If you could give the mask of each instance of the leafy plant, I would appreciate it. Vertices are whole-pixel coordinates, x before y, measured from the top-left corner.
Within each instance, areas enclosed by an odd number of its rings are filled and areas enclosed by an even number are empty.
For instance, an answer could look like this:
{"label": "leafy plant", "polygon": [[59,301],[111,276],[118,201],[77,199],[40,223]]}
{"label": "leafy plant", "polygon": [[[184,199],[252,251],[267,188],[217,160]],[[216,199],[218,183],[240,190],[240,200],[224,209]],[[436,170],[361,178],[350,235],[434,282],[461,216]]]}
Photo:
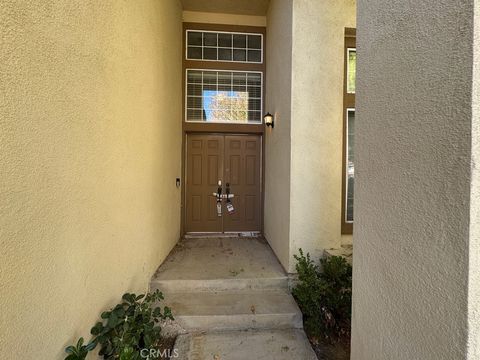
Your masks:
{"label": "leafy plant", "polygon": [[84,345],[84,339],[85,338],[81,337],[75,346],[71,345],[66,348],[65,351],[68,355],[65,360],[82,360],[86,359],[86,357],[89,351],[93,350],[95,348],[96,344],[95,342],[89,342],[88,344]]}
{"label": "leafy plant", "polygon": [[332,339],[339,338],[350,333],[351,313],[352,275],[352,268],[343,257],[334,256],[320,260],[319,266],[313,262],[308,253],[305,256],[301,248],[299,251],[300,255],[294,256],[297,261],[296,268],[298,275],[299,281],[292,291],[304,315],[305,325],[307,332],[314,336],[322,336]]}
{"label": "leafy plant", "polygon": [[[97,322],[91,330],[93,337],[90,343],[83,349],[81,353],[83,357],[68,357],[64,360],[81,360],[85,359],[87,352],[92,350],[98,343],[100,347],[99,355],[105,359],[134,360],[141,359],[140,352],[144,348],[151,349],[158,345],[161,335],[161,328],[158,323],[162,320],[169,319],[174,320],[170,308],[164,306],[163,311],[159,306],[154,306],[156,302],[164,299],[163,294],[158,290],[154,291],[156,292],[138,295],[131,293],[124,294],[120,303],[110,310],[102,313],[101,316],[102,321]],[[66,352],[73,355],[73,353],[74,347],[67,347]],[[83,342],[83,338],[80,344],[80,349]],[[93,347],[88,345],[93,344]]]}

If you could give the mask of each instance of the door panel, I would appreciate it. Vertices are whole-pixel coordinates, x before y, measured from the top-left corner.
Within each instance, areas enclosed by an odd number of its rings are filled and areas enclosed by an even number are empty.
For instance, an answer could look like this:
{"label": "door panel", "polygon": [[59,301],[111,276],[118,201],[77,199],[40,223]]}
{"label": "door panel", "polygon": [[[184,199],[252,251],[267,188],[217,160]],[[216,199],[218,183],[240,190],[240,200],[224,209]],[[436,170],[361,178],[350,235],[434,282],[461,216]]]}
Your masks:
{"label": "door panel", "polygon": [[222,232],[223,225],[222,218],[217,216],[215,199],[212,193],[216,192],[218,180],[222,179],[223,174],[224,152],[224,137],[213,135],[188,135],[187,139],[186,184],[186,219],[185,224],[187,232]]}
{"label": "door panel", "polygon": [[225,138],[225,183],[230,183],[230,190],[235,196],[231,201],[235,208],[235,214],[230,214],[226,213],[224,217],[224,232],[261,231],[261,140],[259,136],[241,135],[227,135]]}
{"label": "door panel", "polygon": [[[187,232],[228,232],[261,231],[261,136],[249,135],[199,135],[187,135],[186,184],[186,219],[185,224]],[[230,183],[230,190],[235,196],[231,201],[236,211],[231,214],[227,211],[225,198],[222,202],[222,217],[217,217],[216,204],[216,198],[211,194],[217,191],[219,180],[222,180],[223,193],[226,193],[226,184]]]}

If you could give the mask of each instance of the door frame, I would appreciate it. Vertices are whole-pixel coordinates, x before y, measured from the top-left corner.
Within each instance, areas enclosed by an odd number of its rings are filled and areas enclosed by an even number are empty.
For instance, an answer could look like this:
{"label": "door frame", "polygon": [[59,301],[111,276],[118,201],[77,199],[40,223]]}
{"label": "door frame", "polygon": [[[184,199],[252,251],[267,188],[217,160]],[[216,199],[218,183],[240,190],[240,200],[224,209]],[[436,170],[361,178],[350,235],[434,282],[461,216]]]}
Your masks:
{"label": "door frame", "polygon": [[[266,27],[258,27],[238,25],[210,24],[204,23],[183,23],[182,44],[182,135],[181,194],[181,223],[180,234],[182,238],[186,233],[185,229],[186,213],[186,174],[187,138],[188,134],[234,135],[259,135],[261,140],[261,198],[260,196],[261,206],[260,210],[261,218],[261,233],[264,234],[264,215],[265,193],[265,126],[262,120],[262,124],[238,124],[216,123],[194,123],[185,121],[185,81],[187,68],[200,68],[222,70],[258,71],[263,73],[263,101],[262,108],[265,109],[266,83]],[[191,30],[203,30],[252,33],[259,33],[263,34],[263,63],[259,64],[249,64],[230,62],[217,62],[186,60],[186,29]]]}
{"label": "door frame", "polygon": [[[186,186],[187,166],[187,145],[188,147],[187,138],[190,135],[213,135],[230,136],[228,135],[236,136],[255,135],[259,137],[261,143],[260,152],[261,150],[260,159],[261,162],[260,167],[260,232],[262,235],[264,231],[264,220],[265,186],[265,150],[264,131],[259,132],[254,129],[245,129],[246,125],[238,125],[228,124],[228,129],[235,128],[244,130],[235,132],[227,131],[208,132],[206,128],[205,131],[183,131],[182,142],[182,170],[181,193],[182,191],[181,200],[181,235],[182,237],[187,234],[185,227],[187,213],[186,202],[186,194],[187,190]],[[236,232],[222,232],[220,233],[211,233],[214,234],[231,234]]]}

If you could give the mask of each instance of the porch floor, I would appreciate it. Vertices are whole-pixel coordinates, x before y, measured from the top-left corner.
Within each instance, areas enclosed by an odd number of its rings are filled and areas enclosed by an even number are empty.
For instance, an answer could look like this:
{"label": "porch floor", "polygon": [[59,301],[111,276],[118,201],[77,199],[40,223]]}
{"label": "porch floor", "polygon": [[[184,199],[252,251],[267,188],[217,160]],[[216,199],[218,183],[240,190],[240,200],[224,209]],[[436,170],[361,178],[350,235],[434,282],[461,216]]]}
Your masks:
{"label": "porch floor", "polygon": [[165,295],[165,304],[171,306],[180,335],[177,339],[176,346],[180,354],[179,359],[213,359],[232,360],[249,358],[274,359],[317,359],[303,331],[302,315],[288,289],[288,277],[266,241],[260,237],[214,237],[210,238],[191,238],[182,240],[157,271],[151,282],[151,290],[160,289]]}
{"label": "porch floor", "polygon": [[179,243],[155,274],[154,281],[196,280],[229,279],[259,279],[286,278],[285,272],[265,240],[260,237],[215,237],[213,238],[191,238],[185,239]]}

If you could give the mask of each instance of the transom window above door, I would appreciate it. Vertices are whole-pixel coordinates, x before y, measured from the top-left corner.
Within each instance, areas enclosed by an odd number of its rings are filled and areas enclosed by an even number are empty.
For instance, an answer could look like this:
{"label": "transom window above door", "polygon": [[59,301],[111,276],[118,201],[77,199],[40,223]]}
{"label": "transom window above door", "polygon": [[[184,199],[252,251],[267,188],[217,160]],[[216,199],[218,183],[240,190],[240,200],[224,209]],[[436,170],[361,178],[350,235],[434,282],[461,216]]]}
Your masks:
{"label": "transom window above door", "polygon": [[193,30],[186,30],[186,60],[216,61],[248,63],[263,63],[263,34],[230,32],[220,32]]}
{"label": "transom window above door", "polygon": [[262,83],[262,72],[229,71],[217,70],[186,69],[186,95],[185,118],[187,122],[206,122],[229,123],[262,123],[262,102],[263,98]]}

